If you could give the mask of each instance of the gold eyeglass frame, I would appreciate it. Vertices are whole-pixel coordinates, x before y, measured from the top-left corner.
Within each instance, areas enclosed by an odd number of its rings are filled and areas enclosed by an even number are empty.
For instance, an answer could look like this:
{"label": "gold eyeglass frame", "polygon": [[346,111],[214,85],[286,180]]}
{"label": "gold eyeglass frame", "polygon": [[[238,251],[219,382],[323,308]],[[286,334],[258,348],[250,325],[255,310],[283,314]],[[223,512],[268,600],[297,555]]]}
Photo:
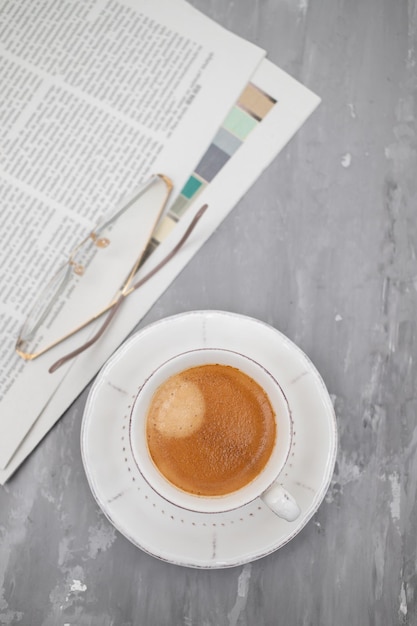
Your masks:
{"label": "gold eyeglass frame", "polygon": [[[84,269],[74,261],[76,255],[91,239],[97,247],[106,247],[110,241],[105,238],[100,238],[100,231],[113,222],[140,197],[145,193],[157,178],[161,179],[166,185],[166,192],[149,237],[143,248],[111,302],[81,324],[41,349],[35,352],[26,352],[23,344],[29,339],[24,337],[24,332],[36,307],[41,300],[45,289],[38,296],[19,332],[15,347],[16,353],[27,362],[36,359],[89,325],[107,313],[109,314],[103,324],[92,338],[78,348],[61,358],[49,368],[49,372],[53,372],[66,362],[79,354],[95,343],[104,333],[123,301],[127,297],[145,283],[163,267],[178,251],[186,241],[208,206],[203,205],[195,215],[182,237],[162,261],[136,283],[132,284],[133,279],[142,261],[148,245],[159,222],[173,190],[173,184],[170,178],[163,174],[155,174],[149,178],[129,202],[107,220],[100,224],[83,239],[71,252],[66,263],[60,268],[48,284],[49,286],[56,276],[66,267],[73,270],[77,275],[82,275]],[[58,289],[49,302],[50,307]],[[48,315],[46,309],[44,315]]]}

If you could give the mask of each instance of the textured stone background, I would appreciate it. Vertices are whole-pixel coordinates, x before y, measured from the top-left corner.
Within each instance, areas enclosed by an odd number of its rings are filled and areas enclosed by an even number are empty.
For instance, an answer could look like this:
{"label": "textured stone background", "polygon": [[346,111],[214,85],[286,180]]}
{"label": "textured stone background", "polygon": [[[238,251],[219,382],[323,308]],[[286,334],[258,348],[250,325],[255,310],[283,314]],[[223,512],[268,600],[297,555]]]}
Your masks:
{"label": "textured stone background", "polygon": [[269,58],[320,95],[322,104],[140,325],[180,311],[209,308],[232,310],[259,318],[281,330],[308,354],[321,373],[334,400],[341,444],[330,490],[315,517],[292,542],[274,554],[253,563],[223,571],[194,571],[162,563],[136,549],[109,524],[93,501],[80,460],[79,431],[88,388],[0,494],[0,624],[26,626],[178,626],[368,626],[417,624],[417,466],[416,390],[417,189],[416,115],[417,3],[412,0],[261,0],[193,0],[192,4],[233,31],[267,49]]}

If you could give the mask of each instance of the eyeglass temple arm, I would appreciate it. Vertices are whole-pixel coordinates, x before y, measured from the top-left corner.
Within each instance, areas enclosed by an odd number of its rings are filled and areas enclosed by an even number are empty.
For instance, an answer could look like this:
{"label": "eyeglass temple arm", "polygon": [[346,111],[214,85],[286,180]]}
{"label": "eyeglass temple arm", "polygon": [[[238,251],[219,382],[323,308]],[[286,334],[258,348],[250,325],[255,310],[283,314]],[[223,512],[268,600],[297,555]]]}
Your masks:
{"label": "eyeglass temple arm", "polygon": [[205,203],[198,211],[195,215],[181,238],[170,252],[147,274],[136,283],[130,287],[124,295],[127,296],[140,287],[151,278],[171,260],[184,244],[194,229],[196,225],[208,207]]}
{"label": "eyeglass temple arm", "polygon": [[125,298],[145,283],[151,278],[171,260],[184,244],[194,229],[196,225],[208,207],[206,203],[198,211],[181,238],[170,252],[151,270],[128,290],[120,295],[112,307],[104,322],[92,338],[73,351],[62,357],[49,368],[49,373],[53,373],[60,367],[83,352],[95,343],[104,333],[110,324]]}

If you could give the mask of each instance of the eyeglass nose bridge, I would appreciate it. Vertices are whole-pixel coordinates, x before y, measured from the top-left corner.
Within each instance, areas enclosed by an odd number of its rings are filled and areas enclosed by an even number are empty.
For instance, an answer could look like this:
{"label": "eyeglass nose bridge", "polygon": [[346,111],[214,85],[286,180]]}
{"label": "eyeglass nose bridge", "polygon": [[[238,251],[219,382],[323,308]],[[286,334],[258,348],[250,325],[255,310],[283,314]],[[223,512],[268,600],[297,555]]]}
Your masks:
{"label": "eyeglass nose bridge", "polygon": [[95,242],[94,242],[97,247],[102,248],[106,248],[110,243],[110,239],[109,239],[105,237],[103,237],[96,239]]}
{"label": "eyeglass nose bridge", "polygon": [[81,264],[77,263],[73,261],[70,261],[69,264],[73,269],[74,273],[78,276],[82,276],[84,274],[85,270],[84,266]]}
{"label": "eyeglass nose bridge", "polygon": [[95,246],[99,248],[105,248],[109,246],[110,244],[110,239],[106,237],[101,237],[97,235],[93,230],[90,235],[90,237],[92,240]]}
{"label": "eyeglass nose bridge", "polygon": [[98,248],[103,249],[107,248],[111,243],[109,238],[105,237],[101,237],[93,230],[84,240],[84,241],[73,250],[71,254],[68,262],[77,276],[82,276],[85,271],[85,266],[81,263],[77,262],[75,258],[86,246],[90,242]]}

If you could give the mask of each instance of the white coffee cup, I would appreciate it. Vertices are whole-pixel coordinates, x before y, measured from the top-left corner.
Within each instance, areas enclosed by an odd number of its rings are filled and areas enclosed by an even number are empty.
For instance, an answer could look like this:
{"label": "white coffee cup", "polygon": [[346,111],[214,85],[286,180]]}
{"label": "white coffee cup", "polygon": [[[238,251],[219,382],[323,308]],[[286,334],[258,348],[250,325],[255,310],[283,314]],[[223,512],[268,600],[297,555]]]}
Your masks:
{"label": "white coffee cup", "polygon": [[[135,398],[130,415],[129,436],[132,453],[139,471],[151,487],[162,497],[171,503],[187,510],[204,513],[218,513],[240,508],[259,497],[276,515],[288,521],[293,521],[300,515],[300,510],[294,498],[279,484],[279,478],[287,462],[291,449],[293,434],[293,427],[291,411],[282,388],[270,372],[251,358],[237,352],[223,349],[203,348],[178,354],[161,365],[149,376],[140,389]],[[271,455],[265,466],[253,480],[238,490],[220,496],[202,496],[183,491],[167,480],[153,462],[147,444],[146,428],[147,416],[152,398],[159,386],[172,376],[190,368],[208,364],[226,365],[239,369],[260,385],[266,393],[274,411],[278,436],[275,440]]]}

